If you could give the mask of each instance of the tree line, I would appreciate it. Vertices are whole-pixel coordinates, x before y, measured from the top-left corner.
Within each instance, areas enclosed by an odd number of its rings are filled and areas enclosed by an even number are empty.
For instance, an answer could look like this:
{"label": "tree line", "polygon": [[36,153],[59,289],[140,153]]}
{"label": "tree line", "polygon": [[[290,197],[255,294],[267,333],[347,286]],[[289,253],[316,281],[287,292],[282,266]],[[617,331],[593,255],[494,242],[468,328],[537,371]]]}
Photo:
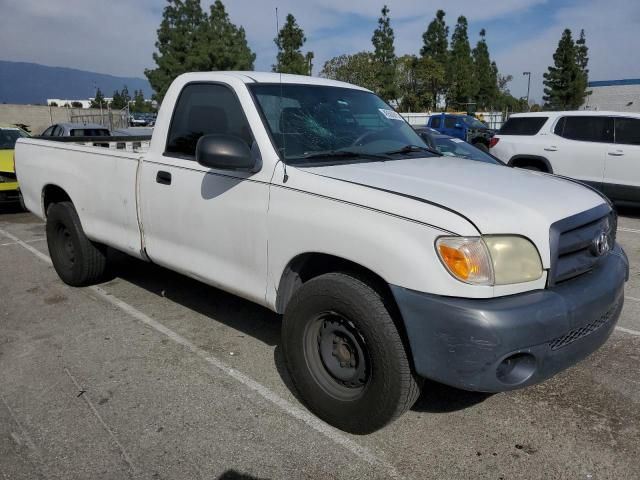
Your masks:
{"label": "tree line", "polygon": [[[511,96],[508,85],[513,76],[501,74],[489,51],[486,29],[481,29],[473,48],[469,39],[468,22],[465,16],[459,15],[451,33],[443,10],[438,10],[423,34],[419,54],[396,56],[389,8],[385,4],[371,38],[372,50],[340,55],[326,61],[319,74],[324,77],[349,82],[371,89],[403,111],[450,109],[465,111],[490,109],[520,111],[529,109],[526,99]],[[167,0],[160,26],[153,56],[156,68],[144,70],[155,93],[154,99],[161,101],[174,78],[186,71],[253,70],[256,56],[249,46],[244,28],[232,23],[221,0],[216,0],[207,13],[203,10],[199,0]],[[554,57],[554,64],[544,76],[545,92],[545,109],[578,108],[584,99],[588,76],[588,57],[584,30],[575,43],[571,37],[571,31],[566,29]],[[312,75],[314,53],[310,51],[303,52],[306,34],[290,12],[274,39],[277,49],[276,62],[271,66],[274,72]]]}
{"label": "tree line", "polygon": [[142,90],[134,90],[133,97],[129,92],[128,88],[125,84],[122,90],[114,91],[110,101],[107,101],[103,93],[100,88],[97,88],[95,96],[91,101],[90,108],[105,108],[109,105],[112,110],[121,110],[129,106],[129,111],[134,112],[145,113],[154,112],[155,110],[150,101],[145,99],[144,94]]}

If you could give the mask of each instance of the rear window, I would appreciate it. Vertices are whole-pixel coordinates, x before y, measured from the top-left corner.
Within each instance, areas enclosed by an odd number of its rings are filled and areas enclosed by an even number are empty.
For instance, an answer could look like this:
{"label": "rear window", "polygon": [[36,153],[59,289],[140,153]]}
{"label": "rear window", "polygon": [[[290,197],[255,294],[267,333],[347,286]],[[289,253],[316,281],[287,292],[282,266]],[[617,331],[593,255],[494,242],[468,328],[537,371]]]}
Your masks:
{"label": "rear window", "polygon": [[505,124],[501,128],[498,133],[501,135],[533,135],[537,134],[548,119],[548,117],[541,117],[538,116],[534,117],[515,117],[509,118]]}
{"label": "rear window", "polygon": [[14,149],[16,142],[18,138],[26,136],[21,130],[17,129],[0,129],[0,150],[9,150]]}
{"label": "rear window", "polygon": [[71,136],[87,137],[100,136],[109,136],[110,134],[109,130],[105,129],[71,129]]}

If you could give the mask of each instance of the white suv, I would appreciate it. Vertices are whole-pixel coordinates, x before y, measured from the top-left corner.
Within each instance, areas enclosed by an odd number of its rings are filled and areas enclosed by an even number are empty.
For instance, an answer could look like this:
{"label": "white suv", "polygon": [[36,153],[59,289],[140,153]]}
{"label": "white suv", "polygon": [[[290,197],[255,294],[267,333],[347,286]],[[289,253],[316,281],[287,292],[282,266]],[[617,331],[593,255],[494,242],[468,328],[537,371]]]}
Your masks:
{"label": "white suv", "polygon": [[593,111],[569,111],[513,114],[491,141],[493,155],[512,166],[562,175],[577,179],[602,191],[617,203],[640,204],[640,114],[632,113]]}

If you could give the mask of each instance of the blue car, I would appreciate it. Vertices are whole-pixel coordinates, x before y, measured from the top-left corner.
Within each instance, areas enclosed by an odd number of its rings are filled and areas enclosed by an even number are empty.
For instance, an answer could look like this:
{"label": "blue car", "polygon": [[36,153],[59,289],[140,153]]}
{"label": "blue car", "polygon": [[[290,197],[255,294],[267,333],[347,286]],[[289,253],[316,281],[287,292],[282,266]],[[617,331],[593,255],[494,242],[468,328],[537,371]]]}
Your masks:
{"label": "blue car", "polygon": [[427,145],[441,153],[444,156],[453,156],[466,159],[488,163],[504,165],[504,163],[495,157],[481,149],[458,138],[440,133],[436,130],[427,127],[425,128],[415,128],[416,132],[420,135]]}
{"label": "blue car", "polygon": [[458,138],[467,142],[486,152],[489,152],[490,141],[496,132],[489,128],[483,123],[476,118],[470,115],[442,113],[433,115],[429,118],[426,127],[432,128],[443,134]]}

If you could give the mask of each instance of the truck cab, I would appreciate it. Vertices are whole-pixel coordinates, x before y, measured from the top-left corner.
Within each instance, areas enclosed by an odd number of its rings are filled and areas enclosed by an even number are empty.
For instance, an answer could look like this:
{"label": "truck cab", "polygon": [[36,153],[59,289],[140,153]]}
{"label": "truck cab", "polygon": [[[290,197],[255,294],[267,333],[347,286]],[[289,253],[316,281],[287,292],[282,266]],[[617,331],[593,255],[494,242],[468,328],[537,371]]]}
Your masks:
{"label": "truck cab", "polygon": [[496,133],[475,117],[470,115],[443,113],[433,115],[428,119],[427,126],[443,134],[461,139],[477,147],[486,152],[488,151],[491,137]]}

